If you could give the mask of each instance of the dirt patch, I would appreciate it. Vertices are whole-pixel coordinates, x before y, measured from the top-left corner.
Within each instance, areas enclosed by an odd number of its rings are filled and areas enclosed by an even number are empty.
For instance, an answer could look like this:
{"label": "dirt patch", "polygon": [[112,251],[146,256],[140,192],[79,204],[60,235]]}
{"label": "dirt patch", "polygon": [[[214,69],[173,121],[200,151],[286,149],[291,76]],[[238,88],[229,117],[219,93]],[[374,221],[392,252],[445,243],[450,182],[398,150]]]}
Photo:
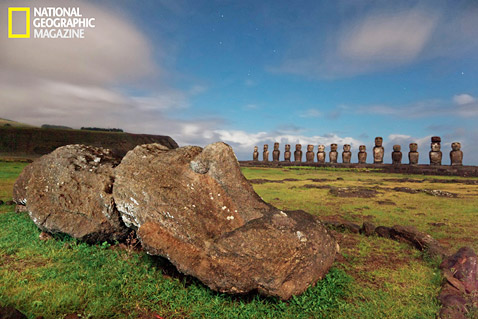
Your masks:
{"label": "dirt patch", "polygon": [[277,180],[259,179],[250,179],[249,182],[253,184],[257,184],[272,183],[281,183],[295,181],[300,181],[299,179],[289,178],[285,178],[287,179]]}
{"label": "dirt patch", "polygon": [[433,196],[440,197],[457,198],[458,194],[450,192],[440,190],[426,189],[413,189],[406,187],[396,187],[392,190],[396,191],[408,193],[412,194],[423,193]]}
{"label": "dirt patch", "polygon": [[303,188],[312,189],[330,189],[333,187],[329,185],[318,185],[310,184],[306,184],[302,186]]}
{"label": "dirt patch", "polygon": [[387,178],[382,180],[388,182],[409,183],[422,183],[426,180],[422,180],[407,178]]}
{"label": "dirt patch", "polygon": [[394,206],[398,205],[394,202],[388,199],[380,201],[377,201],[378,204],[383,205],[390,205]]}
{"label": "dirt patch", "polygon": [[322,178],[320,179],[307,179],[310,181],[318,183],[325,182],[331,182],[336,180]]}
{"label": "dirt patch", "polygon": [[450,184],[454,183],[459,184],[474,185],[478,185],[478,180],[468,180],[450,179],[427,179],[423,180],[432,183],[441,183]]}
{"label": "dirt patch", "polygon": [[374,189],[365,188],[361,187],[349,187],[337,188],[333,187],[329,191],[331,195],[333,195],[337,197],[344,197],[348,198],[352,197],[361,198],[370,198],[375,197],[375,196],[380,193],[376,190]]}
{"label": "dirt patch", "polygon": [[435,227],[441,227],[446,225],[446,223],[437,222],[439,223],[431,222],[433,223],[429,223],[427,224]]}

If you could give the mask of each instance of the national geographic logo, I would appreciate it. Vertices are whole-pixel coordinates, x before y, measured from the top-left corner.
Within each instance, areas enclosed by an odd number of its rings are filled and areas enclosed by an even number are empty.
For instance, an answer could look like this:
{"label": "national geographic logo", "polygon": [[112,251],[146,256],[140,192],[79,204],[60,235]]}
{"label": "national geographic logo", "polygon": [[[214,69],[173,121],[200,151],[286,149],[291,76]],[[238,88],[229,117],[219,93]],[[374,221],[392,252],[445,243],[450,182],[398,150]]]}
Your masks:
{"label": "national geographic logo", "polygon": [[[55,39],[59,38],[64,39],[70,39],[74,38],[81,39],[85,38],[85,30],[91,28],[95,28],[95,17],[83,17],[79,7],[8,7],[8,38],[30,38],[33,33],[33,38],[46,39],[50,38]],[[31,12],[33,12],[33,20],[31,17]]]}

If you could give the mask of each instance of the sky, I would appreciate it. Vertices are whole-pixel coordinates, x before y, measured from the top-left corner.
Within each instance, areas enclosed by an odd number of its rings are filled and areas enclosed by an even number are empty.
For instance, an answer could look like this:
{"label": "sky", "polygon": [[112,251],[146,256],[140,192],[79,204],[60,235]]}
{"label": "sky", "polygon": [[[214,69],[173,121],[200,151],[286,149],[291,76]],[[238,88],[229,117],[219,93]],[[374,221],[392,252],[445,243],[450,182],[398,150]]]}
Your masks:
{"label": "sky", "polygon": [[49,124],[66,125],[76,128],[87,126],[123,128],[127,132],[169,135],[181,145],[205,145],[218,141],[229,143],[240,160],[252,159],[253,146],[280,142],[282,153],[286,144],[314,144],[324,144],[328,153],[331,143],[351,144],[354,162],[359,145],[366,144],[371,162],[374,137],[384,137],[385,162],[391,162],[392,145],[401,144],[405,159],[409,142],[419,143],[420,163],[427,163],[431,136],[442,136],[443,163],[448,164],[452,142],[461,141],[465,164],[478,166],[478,1],[375,1],[353,0],[321,1],[296,1],[266,0],[262,1],[168,0],[38,1],[5,0],[0,5],[1,20],[6,21],[8,6],[45,6],[78,7],[84,16],[95,17],[96,27],[85,31],[85,39],[8,39],[6,22],[0,25],[0,117],[36,125]]}

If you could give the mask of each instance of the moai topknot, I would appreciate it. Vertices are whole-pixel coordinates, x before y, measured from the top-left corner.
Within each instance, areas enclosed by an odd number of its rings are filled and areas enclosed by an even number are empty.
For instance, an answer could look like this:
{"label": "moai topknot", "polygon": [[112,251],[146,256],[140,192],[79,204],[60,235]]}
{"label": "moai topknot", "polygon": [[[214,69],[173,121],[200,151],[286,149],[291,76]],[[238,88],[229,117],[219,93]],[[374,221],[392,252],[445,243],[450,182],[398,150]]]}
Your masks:
{"label": "moai topknot", "polygon": [[254,147],[253,156],[253,161],[258,161],[259,159],[259,157],[258,146],[256,146]]}
{"label": "moai topknot", "polygon": [[263,149],[263,160],[264,162],[268,162],[269,161],[269,157],[268,144],[264,144]]}
{"label": "moai topknot", "polygon": [[382,145],[383,143],[383,138],[381,137],[376,137],[375,140],[375,147],[373,148],[373,152],[374,164],[382,164],[383,162],[384,153],[384,149]]}
{"label": "moai topknot", "polygon": [[450,153],[450,158],[452,167],[453,166],[462,166],[463,157],[463,153],[461,150],[461,143],[457,142],[454,142],[451,144],[452,150]]}
{"label": "moai topknot", "polygon": [[296,144],[296,150],[294,152],[294,161],[297,162],[301,162],[302,160],[302,149],[301,151],[302,145],[300,144]]}
{"label": "moai topknot", "polygon": [[431,151],[429,152],[430,164],[431,165],[441,165],[442,161],[442,153],[440,149],[441,149],[441,138],[437,136],[435,136],[431,138]]}
{"label": "moai topknot", "polygon": [[317,160],[317,162],[322,164],[325,163],[326,159],[325,146],[323,145],[318,145]]}
{"label": "moai topknot", "polygon": [[274,144],[273,157],[273,161],[276,162],[278,162],[280,157],[279,143],[277,142],[275,143]]}
{"label": "moai topknot", "polygon": [[342,158],[342,162],[345,163],[350,163],[351,161],[351,145],[347,144],[344,144],[343,149]]}
{"label": "moai topknot", "polygon": [[358,163],[361,164],[365,164],[367,159],[366,145],[360,145],[359,148],[358,159]]}
{"label": "moai topknot", "polygon": [[290,162],[291,158],[291,154],[290,149],[291,148],[290,144],[286,144],[285,146],[284,159],[285,162]]}
{"label": "moai topknot", "polygon": [[337,163],[338,154],[337,150],[338,148],[337,144],[333,143],[330,147],[331,147],[331,151],[329,153],[329,162],[332,163]]}
{"label": "moai topknot", "polygon": [[410,150],[408,154],[409,159],[409,163],[410,165],[414,165],[418,164],[419,158],[418,148],[418,144],[416,143],[410,143],[409,146]]}
{"label": "moai topknot", "polygon": [[393,146],[392,159],[392,163],[395,164],[401,164],[402,158],[401,146],[399,145],[395,145]]}
{"label": "moai topknot", "polygon": [[314,146],[309,144],[307,147],[306,158],[306,162],[314,162],[314,155],[315,155],[313,150],[314,148]]}

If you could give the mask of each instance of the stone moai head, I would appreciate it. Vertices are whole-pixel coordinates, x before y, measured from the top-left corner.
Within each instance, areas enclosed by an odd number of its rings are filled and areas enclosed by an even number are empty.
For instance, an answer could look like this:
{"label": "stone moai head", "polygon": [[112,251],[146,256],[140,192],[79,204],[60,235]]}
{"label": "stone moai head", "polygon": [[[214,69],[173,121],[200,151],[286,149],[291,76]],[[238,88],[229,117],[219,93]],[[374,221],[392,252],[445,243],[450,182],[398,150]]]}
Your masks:
{"label": "stone moai head", "polygon": [[289,145],[291,144],[287,144],[285,145],[285,149],[286,153],[288,151],[290,151],[291,146]]}
{"label": "stone moai head", "polygon": [[361,152],[365,152],[366,150],[366,146],[364,145],[360,145],[359,148],[360,153]]}
{"label": "stone moai head", "polygon": [[277,142],[275,143],[274,144],[274,150],[279,150],[279,143]]}
{"label": "stone moai head", "polygon": [[401,146],[399,145],[394,145],[393,147],[393,151],[398,152],[402,151],[401,150]]}
{"label": "stone moai head", "polygon": [[351,145],[347,144],[344,144],[343,149],[345,152],[350,152],[351,148]]}
{"label": "stone moai head", "polygon": [[325,150],[325,145],[318,145],[318,152],[324,152]]}
{"label": "stone moai head", "polygon": [[314,146],[309,144],[307,147],[307,151],[310,152],[312,152],[314,148]]}
{"label": "stone moai head", "polygon": [[453,151],[457,151],[461,150],[461,143],[459,142],[453,142],[451,145],[451,147]]}
{"label": "stone moai head", "polygon": [[265,151],[269,150],[268,149],[268,144],[264,144],[263,149]]}
{"label": "stone moai head", "polygon": [[417,152],[418,150],[418,144],[416,143],[411,143],[409,144],[410,152]]}
{"label": "stone moai head", "polygon": [[441,147],[440,143],[431,143],[431,151],[435,152],[439,152],[441,149]]}
{"label": "stone moai head", "polygon": [[334,143],[332,145],[331,143],[330,149],[331,147],[331,151],[337,151],[338,147],[338,145]]}
{"label": "stone moai head", "polygon": [[254,152],[258,152],[258,146],[255,146],[254,148]]}
{"label": "stone moai head", "polygon": [[302,147],[302,145],[300,144],[296,144],[296,151],[301,151]]}
{"label": "stone moai head", "polygon": [[382,147],[383,143],[383,138],[381,137],[376,137],[375,140],[375,146],[378,147]]}

